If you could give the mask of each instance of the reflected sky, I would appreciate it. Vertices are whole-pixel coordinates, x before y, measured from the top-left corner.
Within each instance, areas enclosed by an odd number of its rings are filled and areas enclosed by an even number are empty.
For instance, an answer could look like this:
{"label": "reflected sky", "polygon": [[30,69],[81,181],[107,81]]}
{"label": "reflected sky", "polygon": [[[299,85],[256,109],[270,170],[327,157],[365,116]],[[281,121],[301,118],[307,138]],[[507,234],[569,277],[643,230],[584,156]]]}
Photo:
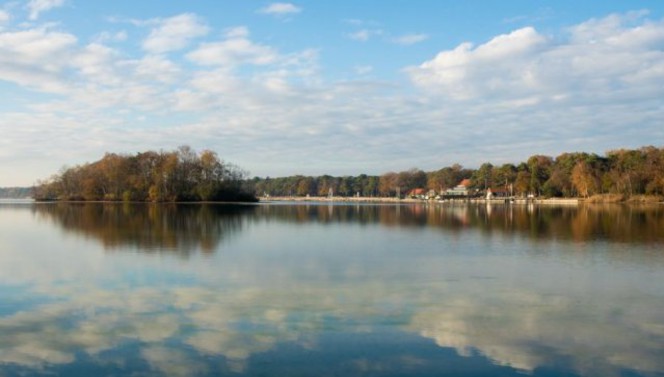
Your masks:
{"label": "reflected sky", "polygon": [[[194,375],[310,375],[325,370],[331,375],[497,375],[660,376],[664,374],[664,271],[661,236],[662,213],[654,209],[572,209],[405,206],[262,205],[246,207],[25,204],[0,207],[0,375]],[[618,221],[624,229],[611,233]]]}

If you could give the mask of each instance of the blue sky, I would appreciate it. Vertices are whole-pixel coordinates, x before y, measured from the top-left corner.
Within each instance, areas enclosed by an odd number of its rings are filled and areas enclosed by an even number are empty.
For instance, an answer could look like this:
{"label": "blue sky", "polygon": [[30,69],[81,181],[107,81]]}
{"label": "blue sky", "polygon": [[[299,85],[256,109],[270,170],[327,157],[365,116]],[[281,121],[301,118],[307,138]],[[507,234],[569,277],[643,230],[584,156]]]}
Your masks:
{"label": "blue sky", "polygon": [[0,186],[29,185],[69,166],[97,160],[106,152],[134,153],[151,149],[171,150],[184,143],[197,150],[210,149],[256,176],[378,174],[417,167],[428,171],[456,163],[473,168],[488,160],[494,163],[519,162],[536,153],[551,155],[574,151],[603,153],[614,148],[664,145],[664,4],[660,1],[507,1],[301,1],[295,2],[239,1],[127,1],[33,0],[0,2]]}

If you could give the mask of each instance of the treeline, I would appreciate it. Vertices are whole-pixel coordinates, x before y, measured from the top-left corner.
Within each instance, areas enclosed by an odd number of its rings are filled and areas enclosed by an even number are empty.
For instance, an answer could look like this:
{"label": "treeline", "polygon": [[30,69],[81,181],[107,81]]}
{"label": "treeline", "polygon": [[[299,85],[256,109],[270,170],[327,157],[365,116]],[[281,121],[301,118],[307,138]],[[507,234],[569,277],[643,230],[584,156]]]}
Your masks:
{"label": "treeline", "polygon": [[0,198],[5,199],[20,199],[32,197],[33,187],[5,187],[0,189]]}
{"label": "treeline", "polygon": [[[349,176],[335,177],[327,175],[316,177],[298,175],[289,177],[275,178],[254,178],[251,183],[257,196],[326,196],[330,195],[347,197],[352,196],[372,197],[406,195],[411,189],[429,187],[429,182],[437,188],[441,185],[446,188],[455,186],[463,179],[472,177],[473,170],[465,169],[456,163],[454,166],[441,169],[436,172],[427,173],[419,169],[414,168],[407,171],[386,173],[380,176],[372,176],[364,174],[357,176]],[[433,179],[440,181],[440,185],[434,183]]]}
{"label": "treeline", "polygon": [[638,195],[664,195],[664,148],[649,146],[636,149],[622,149],[610,151],[603,156],[581,152],[564,153],[556,157],[533,155],[525,162],[495,166],[488,161],[476,169],[467,169],[458,164],[429,172],[414,168],[407,171],[386,173],[380,176],[367,175],[336,177],[326,175],[318,177],[296,176],[277,178],[255,178],[250,181],[256,196],[325,196],[331,193],[335,196],[405,196],[414,189],[420,188],[441,193],[456,186],[464,179],[469,179],[473,192],[481,192],[489,188],[509,191],[518,196],[533,195],[543,197],[587,197],[598,194],[615,194],[627,197]]}
{"label": "treeline", "polygon": [[38,182],[34,190],[34,197],[38,200],[130,201],[172,202],[179,201],[256,201],[255,195],[245,189],[246,173],[236,166],[220,160],[215,152],[208,150],[198,153],[187,146],[183,146],[174,151],[166,152],[149,151],[132,155],[123,155],[108,153],[99,161],[69,168],[65,167],[60,172],[44,182]]}
{"label": "treeline", "polygon": [[234,165],[221,161],[214,152],[208,150],[198,153],[186,145],[174,151],[166,152],[149,151],[132,155],[107,154],[99,161],[65,169],[48,180],[37,184],[33,193],[36,200],[83,200],[168,202],[181,201],[254,201],[256,196],[320,196],[405,197],[416,188],[441,194],[468,178],[471,192],[480,193],[489,188],[493,190],[508,190],[516,196],[534,195],[540,197],[587,197],[599,194],[615,194],[625,197],[640,195],[664,195],[664,148],[649,146],[636,149],[622,149],[611,151],[602,156],[582,152],[564,153],[556,157],[536,155],[521,163],[496,166],[487,161],[477,169],[469,169],[457,164],[428,172],[415,168],[400,172],[389,172],[379,176],[367,175],[335,177],[328,175],[314,177],[301,175],[277,178],[246,178],[246,173]]}

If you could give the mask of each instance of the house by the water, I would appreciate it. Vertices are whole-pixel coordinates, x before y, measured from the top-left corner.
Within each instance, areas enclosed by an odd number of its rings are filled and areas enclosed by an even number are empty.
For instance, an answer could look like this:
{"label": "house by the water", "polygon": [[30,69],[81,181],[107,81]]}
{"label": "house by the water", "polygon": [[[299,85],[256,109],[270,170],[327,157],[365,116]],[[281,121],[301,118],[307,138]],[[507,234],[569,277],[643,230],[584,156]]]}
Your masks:
{"label": "house by the water", "polygon": [[458,185],[451,189],[447,189],[444,194],[447,197],[469,197],[471,192],[470,191],[471,182],[470,179],[463,179]]}

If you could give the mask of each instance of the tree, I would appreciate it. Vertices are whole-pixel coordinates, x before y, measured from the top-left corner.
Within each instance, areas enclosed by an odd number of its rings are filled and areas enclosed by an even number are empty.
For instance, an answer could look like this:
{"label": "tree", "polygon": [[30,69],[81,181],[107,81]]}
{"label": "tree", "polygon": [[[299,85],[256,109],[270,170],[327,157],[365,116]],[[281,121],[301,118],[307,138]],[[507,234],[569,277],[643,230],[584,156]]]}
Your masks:
{"label": "tree", "polygon": [[305,196],[310,194],[312,190],[314,181],[312,177],[301,177],[298,182],[297,187],[296,194],[299,196]]}
{"label": "tree", "polygon": [[643,168],[645,164],[645,156],[640,150],[622,150],[611,151],[607,153],[611,172],[610,176],[616,192],[628,195],[633,195],[643,193],[646,185],[643,178]]}
{"label": "tree", "polygon": [[550,156],[535,155],[528,158],[527,164],[530,175],[529,189],[531,193],[541,195],[543,186],[550,176],[551,171],[551,167],[553,164],[553,160]]}
{"label": "tree", "polygon": [[422,188],[426,187],[427,181],[427,177],[425,172],[416,168],[412,168],[408,170],[398,173],[398,180],[401,193],[406,193],[416,188]]}
{"label": "tree", "polygon": [[399,177],[398,173],[394,172],[389,172],[380,176],[378,190],[382,196],[394,196],[399,188],[400,183],[399,182]]}
{"label": "tree", "polygon": [[517,173],[514,185],[514,189],[516,194],[520,196],[524,196],[528,195],[530,189],[531,175],[526,164],[524,163],[517,167]]}
{"label": "tree", "polygon": [[582,197],[587,197],[596,193],[599,186],[599,178],[594,173],[590,164],[584,161],[579,161],[572,170],[571,180],[577,191]]}
{"label": "tree", "polygon": [[72,168],[64,168],[49,181],[41,183],[35,192],[36,199],[95,200],[153,201],[200,200],[253,200],[253,196],[243,190],[243,181],[246,173],[233,165],[221,163],[213,151],[204,151],[199,155],[189,147],[184,146],[173,152],[156,152],[150,151],[133,155],[120,155],[108,153],[99,161]]}
{"label": "tree", "polygon": [[481,165],[479,169],[474,173],[471,179],[473,187],[480,189],[484,189],[485,190],[489,188],[493,185],[492,178],[493,165],[487,162]]}
{"label": "tree", "polygon": [[512,164],[507,163],[497,168],[493,167],[492,172],[492,181],[494,185],[504,187],[506,188],[513,184],[516,178],[517,174],[517,168]]}

